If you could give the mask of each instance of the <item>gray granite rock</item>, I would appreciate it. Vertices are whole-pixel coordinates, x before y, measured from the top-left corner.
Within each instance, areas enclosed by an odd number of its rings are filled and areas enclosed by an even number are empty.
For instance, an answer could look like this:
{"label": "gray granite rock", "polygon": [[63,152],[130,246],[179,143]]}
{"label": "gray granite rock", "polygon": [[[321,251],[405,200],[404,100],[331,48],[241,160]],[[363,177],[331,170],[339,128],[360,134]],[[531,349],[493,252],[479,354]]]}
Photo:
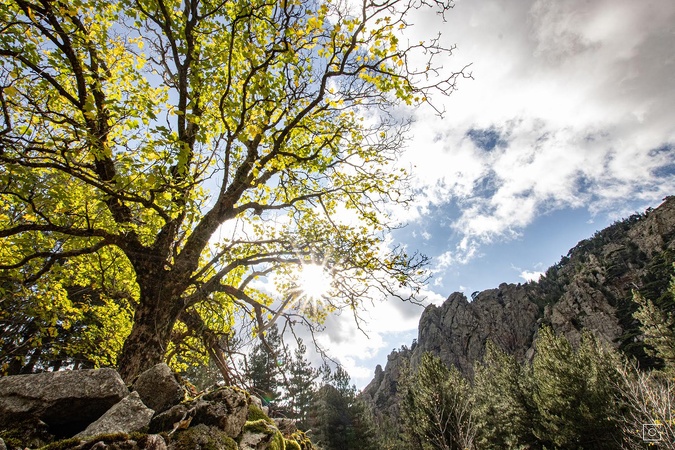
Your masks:
{"label": "gray granite rock", "polygon": [[11,428],[11,425],[23,421],[41,421],[47,424],[52,432],[59,434],[73,433],[80,431],[125,397],[129,392],[116,370],[104,368],[96,370],[64,371],[12,376],[0,378],[0,428]]}
{"label": "gray granite rock", "polygon": [[184,396],[184,392],[168,365],[163,362],[154,366],[141,374],[137,379],[133,385],[133,389],[138,392],[144,404],[158,413],[162,412],[183,401]]}
{"label": "gray granite rock", "polygon": [[250,402],[250,398],[245,392],[235,388],[225,387],[207,394],[194,405],[195,411],[193,423],[214,426],[226,432],[228,436],[235,438],[240,435],[246,420],[248,413],[248,406]]}
{"label": "gray granite rock", "polygon": [[75,437],[87,437],[111,433],[128,433],[141,430],[149,424],[154,412],[142,402],[137,392],[133,392],[115,405],[96,421],[91,424],[82,432],[77,434]]}

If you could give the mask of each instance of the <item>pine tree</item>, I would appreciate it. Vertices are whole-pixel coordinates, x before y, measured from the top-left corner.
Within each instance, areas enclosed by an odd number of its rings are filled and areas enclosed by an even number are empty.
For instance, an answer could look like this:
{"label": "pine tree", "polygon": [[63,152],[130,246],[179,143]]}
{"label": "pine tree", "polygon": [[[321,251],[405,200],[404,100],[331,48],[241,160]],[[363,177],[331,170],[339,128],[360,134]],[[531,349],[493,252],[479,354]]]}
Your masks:
{"label": "pine tree", "polygon": [[280,369],[284,364],[286,356],[286,349],[282,342],[278,328],[275,324],[270,328],[265,337],[264,342],[258,342],[254,347],[250,354],[246,365],[244,369],[244,374],[250,391],[261,398],[265,406],[271,406],[274,410],[277,406],[280,395]]}
{"label": "pine tree", "polygon": [[517,362],[515,358],[488,341],[483,362],[475,366],[474,389],[478,434],[478,444],[480,449],[531,449],[538,448],[536,444],[537,440],[532,431],[532,426],[538,416],[532,395],[533,382],[531,369]]}
{"label": "pine tree", "polygon": [[357,395],[356,387],[352,385],[350,376],[341,366],[333,373],[325,373],[324,384],[316,393],[312,402],[310,423],[313,439],[323,450],[349,450],[353,449],[366,450],[377,450],[381,448],[376,438],[372,414],[368,407]]}
{"label": "pine tree", "polygon": [[545,327],[540,330],[537,346],[537,353],[533,362],[534,392],[534,400],[538,409],[539,419],[536,423],[535,434],[545,446],[563,449],[617,449],[620,441],[620,422],[618,416],[617,395],[619,359],[615,353],[605,348],[592,334],[587,332],[583,334],[579,348],[576,351],[565,337],[556,337],[550,328]]}
{"label": "pine tree", "polygon": [[640,293],[634,291],[633,300],[641,307],[634,313],[634,317],[640,321],[643,334],[648,353],[661,359],[663,362],[665,370],[670,373],[675,373],[675,277],[672,277],[668,292],[664,293],[657,302],[652,301],[643,297]]}
{"label": "pine tree", "polygon": [[620,369],[622,402],[626,409],[624,421],[624,436],[626,448],[635,449],[644,448],[645,434],[649,432],[656,433],[659,439],[658,448],[675,448],[675,388],[675,277],[672,277],[669,289],[654,302],[635,292],[633,298],[640,308],[633,315],[641,324],[640,328],[643,334],[647,352],[663,362],[662,370],[641,371],[636,365],[626,364]]}
{"label": "pine tree", "polygon": [[286,388],[287,392],[286,399],[286,413],[288,417],[296,420],[296,424],[299,429],[306,430],[310,406],[313,397],[315,392],[315,382],[319,375],[318,371],[314,368],[306,358],[306,347],[302,340],[298,338],[298,346],[295,350],[292,358],[289,362],[286,368]]}
{"label": "pine tree", "polygon": [[428,353],[424,353],[416,373],[403,383],[401,413],[404,426],[412,446],[419,449],[462,450],[474,448],[476,426],[470,385],[455,367],[447,368],[440,359]]}

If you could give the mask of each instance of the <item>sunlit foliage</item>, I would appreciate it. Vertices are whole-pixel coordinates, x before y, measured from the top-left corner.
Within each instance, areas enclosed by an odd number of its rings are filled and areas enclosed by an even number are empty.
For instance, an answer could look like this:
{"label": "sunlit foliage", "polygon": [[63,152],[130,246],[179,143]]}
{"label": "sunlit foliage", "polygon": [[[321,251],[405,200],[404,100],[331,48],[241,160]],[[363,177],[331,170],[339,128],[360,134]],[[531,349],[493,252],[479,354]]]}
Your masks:
{"label": "sunlit foliage", "polygon": [[[118,363],[125,380],[179,348],[217,356],[224,377],[227,371],[222,342],[232,331],[231,314],[211,315],[212,310],[239,312],[256,335],[280,318],[313,326],[339,308],[357,312],[362,301],[386,297],[408,298],[419,290],[425,259],[386,246],[387,202],[407,203],[406,173],[394,165],[408,124],[398,107],[428,103],[433,94],[450,94],[462,72],[442,71],[435,57],[451,53],[434,38],[423,42],[406,40],[409,16],[419,8],[432,7],[445,14],[451,3],[386,0],[382,2],[300,1],[129,0],[113,2],[94,0],[5,0],[0,6],[0,273],[19,296],[3,296],[3,310],[10,310],[25,299],[35,305],[33,315],[57,310],[63,327],[81,313],[79,305],[66,295],[69,286],[86,286],[104,275],[91,261],[115,254],[115,269],[106,268],[105,282],[125,285],[123,300],[105,291],[111,311],[133,311],[131,330],[121,325],[105,363],[112,363],[120,340],[125,339]],[[292,297],[301,265],[319,260],[334,280],[329,294],[307,306]],[[38,324],[49,333],[54,317],[41,317]],[[171,343],[172,333],[181,337],[182,344]],[[275,289],[260,288],[266,278]]]}

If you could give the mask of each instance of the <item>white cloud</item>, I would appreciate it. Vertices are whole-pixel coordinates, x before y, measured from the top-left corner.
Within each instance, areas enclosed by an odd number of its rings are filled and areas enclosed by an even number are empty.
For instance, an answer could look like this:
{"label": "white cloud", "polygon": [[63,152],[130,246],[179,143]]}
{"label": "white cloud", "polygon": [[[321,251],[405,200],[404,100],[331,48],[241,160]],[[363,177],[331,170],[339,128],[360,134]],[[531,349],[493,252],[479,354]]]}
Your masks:
{"label": "white cloud", "polygon": [[[391,346],[391,336],[395,335],[399,336],[414,332],[417,328],[421,314],[424,310],[423,306],[394,299],[363,305],[364,309],[358,312],[362,321],[359,329],[350,311],[345,311],[340,315],[335,314],[328,317],[325,323],[325,330],[316,336],[318,342],[328,353],[333,358],[345,367],[355,383],[362,388],[372,379],[374,365],[372,359],[381,351]],[[426,291],[421,294],[425,297],[424,304],[442,304],[445,298],[433,291]]]}
{"label": "white cloud", "polygon": [[524,280],[528,282],[533,281],[538,281],[544,274],[543,272],[537,271],[529,271],[525,270],[520,273],[520,277],[524,279]]}
{"label": "white cloud", "polygon": [[466,236],[460,240],[453,250],[449,250],[444,252],[435,258],[435,267],[434,272],[439,272],[454,265],[460,265],[465,264],[478,255],[479,243],[471,237]]}
{"label": "white cloud", "polygon": [[444,252],[437,261],[440,268],[465,263],[479,255],[481,243],[514,238],[539,215],[563,207],[585,207],[592,213],[609,212],[622,216],[628,200],[654,203],[675,190],[675,113],[671,106],[675,103],[675,32],[675,3],[669,0],[647,0],[640,2],[621,0],[572,0],[458,2],[445,25],[432,15],[421,15],[416,22],[422,30],[441,29],[447,43],[457,43],[459,49],[445,67],[457,68],[471,62],[475,80],[463,82],[445,103],[447,112],[443,120],[432,115],[430,109],[421,108],[411,134],[415,136],[401,163],[414,168],[414,185],[419,193],[411,220],[429,213],[431,205],[442,206],[454,201],[462,212],[451,227],[461,238],[457,248]]}

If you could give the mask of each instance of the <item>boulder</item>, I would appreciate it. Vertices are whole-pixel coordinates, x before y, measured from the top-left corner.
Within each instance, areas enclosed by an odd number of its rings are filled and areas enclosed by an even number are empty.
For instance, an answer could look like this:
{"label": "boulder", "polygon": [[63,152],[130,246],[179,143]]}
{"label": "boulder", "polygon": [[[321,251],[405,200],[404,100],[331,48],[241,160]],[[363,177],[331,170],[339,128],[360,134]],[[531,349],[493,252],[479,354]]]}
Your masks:
{"label": "boulder", "polygon": [[184,396],[184,392],[168,365],[163,362],[154,366],[141,374],[133,384],[133,388],[139,395],[144,404],[158,413],[165,411],[183,400]]}
{"label": "boulder", "polygon": [[115,405],[96,421],[91,424],[82,432],[77,434],[75,437],[85,437],[94,436],[102,434],[121,433],[128,433],[140,430],[148,426],[153,415],[154,411],[146,406],[141,400],[137,392],[133,392]]}
{"label": "boulder", "polygon": [[5,444],[3,439],[1,437],[0,440],[0,450],[7,450],[7,448]]}
{"label": "boulder", "polygon": [[193,401],[177,405],[155,416],[150,423],[149,429],[150,433],[170,432],[175,429],[188,426],[192,427],[201,424],[219,429],[232,438],[236,438],[240,435],[247,418],[249,411],[250,396],[244,391],[231,387],[222,387]]}
{"label": "boulder", "polygon": [[116,370],[104,368],[95,370],[65,371],[12,376],[0,378],[0,428],[10,428],[21,421],[34,422],[41,421],[47,425],[51,434],[60,437],[71,436],[85,428],[128,394],[127,388]]}
{"label": "boulder", "polygon": [[137,433],[128,434],[126,433],[111,433],[113,434],[99,435],[93,439],[69,439],[56,442],[47,447],[56,450],[156,450],[167,450],[167,444],[163,437],[159,435],[148,435]]}
{"label": "boulder", "polygon": [[192,424],[203,424],[216,427],[222,430],[230,437],[235,438],[240,435],[244,425],[247,419],[250,397],[245,391],[230,387],[224,387],[203,396],[194,406],[195,410]]}

